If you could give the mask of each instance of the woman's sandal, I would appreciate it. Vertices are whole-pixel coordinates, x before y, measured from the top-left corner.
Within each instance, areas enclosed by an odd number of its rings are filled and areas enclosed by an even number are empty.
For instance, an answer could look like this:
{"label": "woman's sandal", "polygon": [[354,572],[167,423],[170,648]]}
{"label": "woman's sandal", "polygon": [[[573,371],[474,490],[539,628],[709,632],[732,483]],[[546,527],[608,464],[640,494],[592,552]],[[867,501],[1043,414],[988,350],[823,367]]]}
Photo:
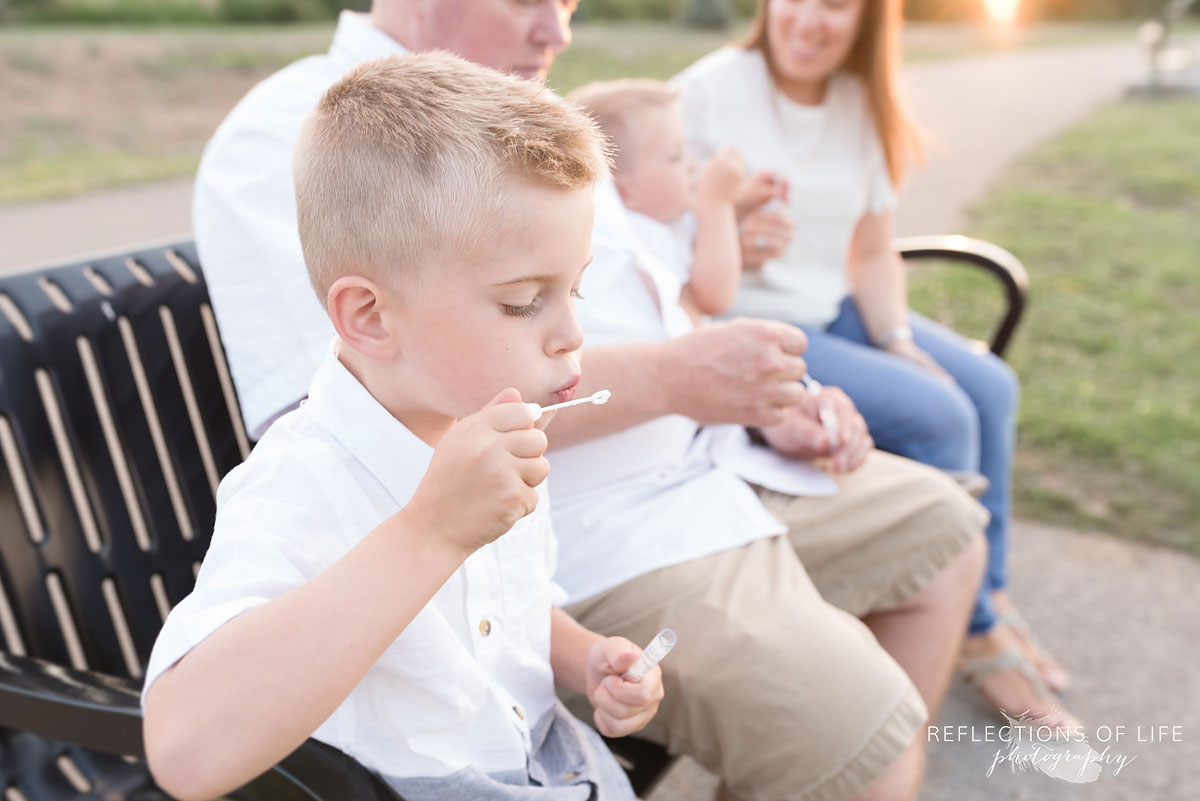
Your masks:
{"label": "woman's sandal", "polygon": [[1014,669],[1032,686],[1049,711],[1035,720],[1022,716],[1030,710],[998,710],[1008,718],[1031,724],[1069,731],[1081,724],[1079,720],[1063,708],[1020,648],[1010,647],[996,654],[964,660],[959,672],[965,682],[986,698],[982,684],[991,676],[1001,671]]}
{"label": "woman's sandal", "polygon": [[1056,679],[1052,677],[1041,676],[1042,683],[1055,692],[1061,693],[1069,690],[1071,683],[1069,674],[1050,657],[1048,652],[1023,616],[1014,607],[997,614],[997,624],[1006,625],[1020,637],[1042,662],[1049,661],[1061,677]]}

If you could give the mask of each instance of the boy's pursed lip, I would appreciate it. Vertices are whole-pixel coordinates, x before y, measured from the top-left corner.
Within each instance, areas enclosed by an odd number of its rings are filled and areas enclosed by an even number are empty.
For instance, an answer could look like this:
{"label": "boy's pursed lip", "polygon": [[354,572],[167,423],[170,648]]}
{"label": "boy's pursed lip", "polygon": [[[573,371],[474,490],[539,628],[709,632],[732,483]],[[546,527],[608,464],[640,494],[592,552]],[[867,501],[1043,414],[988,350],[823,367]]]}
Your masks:
{"label": "boy's pursed lip", "polygon": [[565,402],[573,399],[578,385],[580,381],[580,376],[576,375],[560,388],[553,393],[552,396],[556,402]]}

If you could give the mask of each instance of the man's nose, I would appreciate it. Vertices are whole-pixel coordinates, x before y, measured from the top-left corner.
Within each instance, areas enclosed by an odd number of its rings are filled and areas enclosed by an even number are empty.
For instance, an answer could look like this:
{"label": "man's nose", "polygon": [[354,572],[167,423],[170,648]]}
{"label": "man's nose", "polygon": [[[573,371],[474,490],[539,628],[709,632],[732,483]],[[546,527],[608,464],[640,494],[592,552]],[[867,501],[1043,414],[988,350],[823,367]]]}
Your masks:
{"label": "man's nose", "polygon": [[560,0],[545,0],[539,3],[533,29],[531,33],[531,42],[539,47],[546,47],[557,53],[565,49],[571,41],[570,21],[571,15],[569,11]]}

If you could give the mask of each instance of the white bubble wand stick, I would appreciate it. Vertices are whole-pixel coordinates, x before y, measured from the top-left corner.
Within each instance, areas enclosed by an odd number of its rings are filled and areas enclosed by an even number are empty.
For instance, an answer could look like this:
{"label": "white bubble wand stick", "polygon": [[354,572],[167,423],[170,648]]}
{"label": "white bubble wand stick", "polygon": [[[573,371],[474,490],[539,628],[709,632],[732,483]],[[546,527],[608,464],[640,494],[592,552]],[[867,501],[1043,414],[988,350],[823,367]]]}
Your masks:
{"label": "white bubble wand stick", "polygon": [[527,403],[526,405],[537,414],[535,420],[539,419],[545,412],[556,410],[567,407],[583,404],[589,404],[602,405],[608,402],[611,396],[611,392],[607,390],[601,390],[588,397],[564,402],[543,407],[536,403]]}
{"label": "white bubble wand stick", "polygon": [[643,650],[639,657],[622,678],[631,682],[638,682],[656,665],[663,659],[678,642],[677,634],[670,628],[663,628]]}

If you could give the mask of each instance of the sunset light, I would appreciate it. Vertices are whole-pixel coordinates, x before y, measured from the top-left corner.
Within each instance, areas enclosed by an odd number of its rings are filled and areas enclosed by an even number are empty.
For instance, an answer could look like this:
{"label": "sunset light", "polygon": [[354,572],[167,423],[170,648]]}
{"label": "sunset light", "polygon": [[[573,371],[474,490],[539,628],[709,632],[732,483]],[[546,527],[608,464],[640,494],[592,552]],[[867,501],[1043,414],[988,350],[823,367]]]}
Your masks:
{"label": "sunset light", "polygon": [[984,0],[985,7],[989,18],[992,22],[1006,25],[1014,22],[1019,8],[1020,0]]}

